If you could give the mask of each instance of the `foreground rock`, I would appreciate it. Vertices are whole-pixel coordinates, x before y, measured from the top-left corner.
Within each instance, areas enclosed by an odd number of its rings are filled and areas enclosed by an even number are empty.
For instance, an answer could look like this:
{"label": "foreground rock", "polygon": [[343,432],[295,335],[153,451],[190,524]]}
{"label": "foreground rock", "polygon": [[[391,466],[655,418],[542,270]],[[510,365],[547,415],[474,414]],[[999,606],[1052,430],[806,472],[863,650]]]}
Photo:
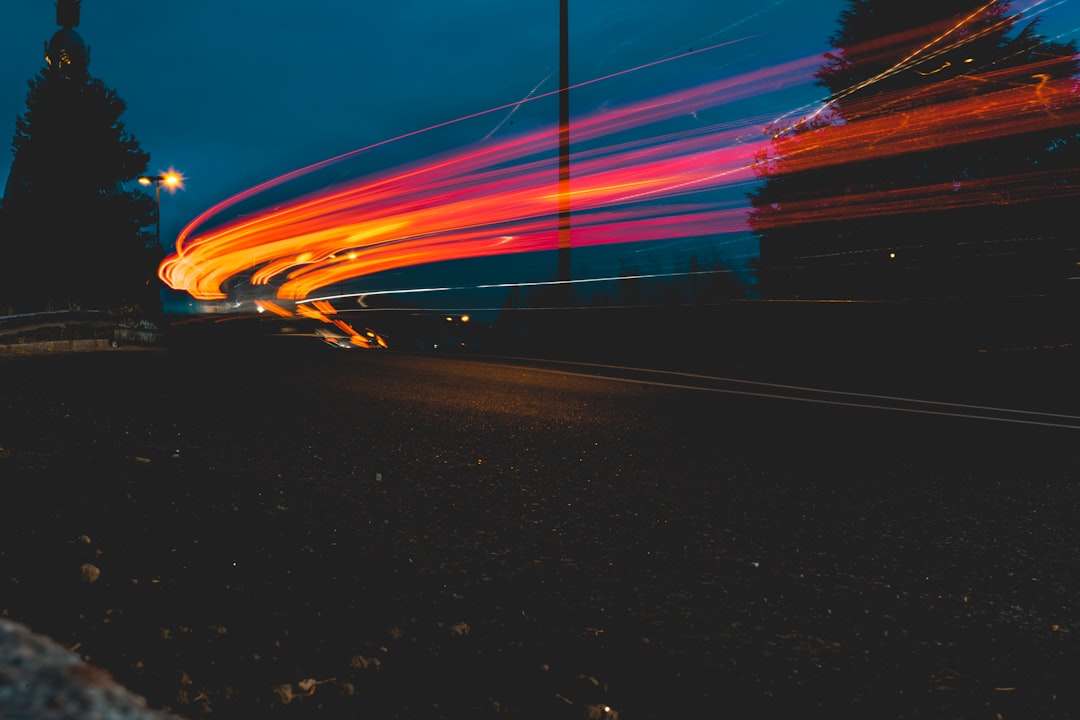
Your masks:
{"label": "foreground rock", "polygon": [[0,618],[0,717],[12,720],[174,720],[178,717],[149,709],[145,700],[115,683],[107,672],[85,663],[75,654],[49,639],[34,633],[24,625]]}

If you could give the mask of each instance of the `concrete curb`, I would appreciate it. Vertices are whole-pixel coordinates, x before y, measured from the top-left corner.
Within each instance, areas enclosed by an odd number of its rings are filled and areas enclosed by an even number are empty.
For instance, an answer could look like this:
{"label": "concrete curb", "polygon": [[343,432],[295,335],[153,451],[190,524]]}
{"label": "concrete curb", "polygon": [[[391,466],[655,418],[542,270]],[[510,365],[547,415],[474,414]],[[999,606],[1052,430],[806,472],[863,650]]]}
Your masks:
{"label": "concrete curb", "polygon": [[112,349],[112,345],[108,339],[97,339],[84,339],[23,343],[0,344],[0,356],[9,355],[27,355],[47,353],[74,352]]}

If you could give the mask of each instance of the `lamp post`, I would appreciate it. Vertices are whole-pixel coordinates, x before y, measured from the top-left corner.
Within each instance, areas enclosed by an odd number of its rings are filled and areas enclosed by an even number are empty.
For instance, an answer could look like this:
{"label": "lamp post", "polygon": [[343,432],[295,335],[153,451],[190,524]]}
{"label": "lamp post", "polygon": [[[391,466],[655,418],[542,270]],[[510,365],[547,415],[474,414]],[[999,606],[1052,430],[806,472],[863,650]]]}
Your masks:
{"label": "lamp post", "polygon": [[156,218],[156,240],[159,247],[161,243],[161,186],[165,185],[168,190],[172,193],[177,189],[182,188],[183,176],[179,173],[170,169],[168,172],[156,175],[146,175],[137,177],[137,181],[140,185],[147,186],[153,184],[155,188]]}

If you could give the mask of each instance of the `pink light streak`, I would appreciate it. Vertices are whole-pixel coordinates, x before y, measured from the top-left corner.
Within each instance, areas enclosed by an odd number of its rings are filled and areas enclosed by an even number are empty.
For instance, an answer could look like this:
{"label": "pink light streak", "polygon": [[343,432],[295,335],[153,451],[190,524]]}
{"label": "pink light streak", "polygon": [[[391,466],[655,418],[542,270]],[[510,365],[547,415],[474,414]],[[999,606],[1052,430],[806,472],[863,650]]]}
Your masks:
{"label": "pink light streak", "polygon": [[[223,299],[230,280],[250,274],[251,284],[273,287],[278,299],[301,301],[323,288],[380,271],[440,261],[552,249],[557,246],[558,185],[555,152],[559,131],[555,127],[453,151],[425,162],[378,173],[293,200],[256,215],[227,222],[202,233],[198,229],[228,209],[267,190],[384,143],[380,143],[273,179],[214,206],[186,227],[177,241],[176,252],[163,262],[158,273],[163,281],[200,299]],[[570,199],[574,217],[570,243],[576,246],[698,236],[746,229],[745,207],[722,207],[684,201],[695,194],[750,182],[764,124],[733,123],[662,132],[663,123],[760,94],[763,90],[807,82],[817,58],[806,58],[684,89],[577,119],[570,128],[574,145]],[[631,72],[637,68],[583,83],[579,87]],[[470,117],[518,105],[511,103]],[[756,142],[741,141],[750,131]],[[636,140],[619,139],[633,132]],[[396,141],[425,131],[401,135]]]}

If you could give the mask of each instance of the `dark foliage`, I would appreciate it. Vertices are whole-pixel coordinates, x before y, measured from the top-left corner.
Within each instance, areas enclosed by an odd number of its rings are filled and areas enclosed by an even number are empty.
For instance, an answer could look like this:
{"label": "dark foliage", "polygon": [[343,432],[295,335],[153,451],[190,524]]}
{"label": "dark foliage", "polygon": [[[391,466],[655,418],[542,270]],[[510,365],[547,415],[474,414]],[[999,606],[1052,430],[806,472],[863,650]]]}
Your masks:
{"label": "dark foliage", "polygon": [[160,311],[155,269],[162,256],[153,234],[154,199],[143,192],[126,190],[123,185],[146,171],[148,156],[126,131],[120,118],[127,105],[99,79],[67,75],[47,68],[30,82],[26,113],[17,119],[13,146],[15,160],[0,216],[0,244],[5,258],[0,296],[4,309],[33,310],[73,307],[108,309],[137,309],[151,314]]}
{"label": "dark foliage", "polygon": [[761,243],[761,292],[768,297],[843,298],[977,297],[1064,293],[1080,252],[1068,210],[1080,186],[1080,104],[1077,93],[1075,44],[1053,42],[1037,33],[1037,23],[1024,21],[1006,4],[959,0],[913,5],[867,0],[851,0],[830,43],[836,48],[816,74],[830,99],[820,111],[787,128],[775,128],[772,146],[758,159],[762,187],[752,195],[751,223]]}

